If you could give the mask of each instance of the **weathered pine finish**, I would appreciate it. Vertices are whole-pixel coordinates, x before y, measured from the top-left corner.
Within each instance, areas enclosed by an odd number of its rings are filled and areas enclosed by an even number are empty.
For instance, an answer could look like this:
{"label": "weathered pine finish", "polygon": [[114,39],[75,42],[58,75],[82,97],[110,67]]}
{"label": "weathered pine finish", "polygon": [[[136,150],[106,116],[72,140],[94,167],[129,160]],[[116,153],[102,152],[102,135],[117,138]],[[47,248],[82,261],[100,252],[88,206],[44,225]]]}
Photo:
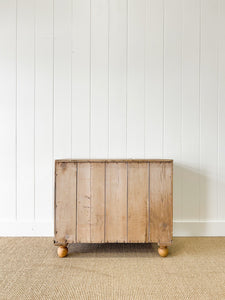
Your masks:
{"label": "weathered pine finish", "polygon": [[90,163],[78,163],[77,168],[77,229],[76,227],[77,235],[77,242],[82,243],[89,243],[91,240],[91,233],[90,229],[91,219],[91,212],[90,208],[91,204],[91,192],[90,190],[91,186],[90,182],[91,176],[90,171],[91,171],[90,167]]}
{"label": "weathered pine finish", "polygon": [[173,208],[171,204],[172,202],[172,184],[171,186],[172,178],[172,169],[170,164],[160,163],[151,163],[150,166],[150,242],[156,242],[160,244],[167,244],[167,245],[171,243],[171,235],[172,221]]}
{"label": "weathered pine finish", "polygon": [[162,256],[167,256],[168,252],[167,246],[171,244],[172,239],[173,217],[173,160],[124,160],[90,160],[56,160],[55,166],[55,244],[62,246],[58,251],[58,255],[62,257],[66,256],[67,252],[64,248],[70,243],[105,243],[109,242],[120,243],[126,242],[131,243],[146,243],[153,242],[159,245],[158,253]]}
{"label": "weathered pine finish", "polygon": [[128,242],[135,243],[141,243],[148,242],[148,214],[147,210],[148,206],[147,204],[148,200],[148,173],[149,163],[140,163],[136,162],[134,163],[129,163],[128,166]]}
{"label": "weathered pine finish", "polygon": [[105,197],[105,163],[78,163],[77,190],[77,242],[83,243],[87,243],[91,242],[96,243],[104,242],[104,231]]}
{"label": "weathered pine finish", "polygon": [[106,212],[105,235],[105,242],[127,242],[127,163],[107,163],[106,166]]}
{"label": "weathered pine finish", "polygon": [[91,214],[91,223],[90,221],[91,227],[91,242],[96,243],[100,243],[104,242],[104,238],[105,206],[105,163],[91,163],[91,202],[90,206]]}
{"label": "weathered pine finish", "polygon": [[76,162],[72,162],[68,164],[63,162],[58,162],[55,166],[55,192],[56,196],[55,209],[55,240],[60,243],[64,244],[69,243],[73,243],[76,239],[76,184],[77,164]]}

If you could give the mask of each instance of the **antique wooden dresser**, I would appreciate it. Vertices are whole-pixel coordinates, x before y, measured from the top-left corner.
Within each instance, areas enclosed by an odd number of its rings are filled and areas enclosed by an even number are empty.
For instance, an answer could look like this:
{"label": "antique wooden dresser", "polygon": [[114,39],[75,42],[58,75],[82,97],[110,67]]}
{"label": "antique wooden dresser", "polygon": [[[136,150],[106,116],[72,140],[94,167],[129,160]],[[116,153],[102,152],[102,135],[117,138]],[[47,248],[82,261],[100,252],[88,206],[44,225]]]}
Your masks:
{"label": "antique wooden dresser", "polygon": [[140,159],[124,160],[98,160],[91,159],[87,160],[56,160],[55,165],[55,237],[54,241],[55,245],[59,246],[58,251],[59,258],[67,255],[68,250],[67,245],[71,243],[157,243],[160,256],[167,256],[168,252],[167,246],[171,245],[172,238],[173,216],[173,161],[164,159],[160,160],[147,160]]}

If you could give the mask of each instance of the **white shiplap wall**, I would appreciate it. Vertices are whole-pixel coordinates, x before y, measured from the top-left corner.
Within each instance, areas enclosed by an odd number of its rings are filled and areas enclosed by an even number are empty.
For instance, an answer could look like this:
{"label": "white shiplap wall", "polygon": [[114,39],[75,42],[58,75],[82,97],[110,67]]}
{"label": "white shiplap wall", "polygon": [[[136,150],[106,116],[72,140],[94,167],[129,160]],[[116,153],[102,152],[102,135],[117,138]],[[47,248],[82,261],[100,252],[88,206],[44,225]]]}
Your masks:
{"label": "white shiplap wall", "polygon": [[53,235],[53,162],[57,158],[174,158],[174,235],[225,235],[225,0],[53,0],[0,0],[0,139],[1,172],[0,177],[0,235]]}

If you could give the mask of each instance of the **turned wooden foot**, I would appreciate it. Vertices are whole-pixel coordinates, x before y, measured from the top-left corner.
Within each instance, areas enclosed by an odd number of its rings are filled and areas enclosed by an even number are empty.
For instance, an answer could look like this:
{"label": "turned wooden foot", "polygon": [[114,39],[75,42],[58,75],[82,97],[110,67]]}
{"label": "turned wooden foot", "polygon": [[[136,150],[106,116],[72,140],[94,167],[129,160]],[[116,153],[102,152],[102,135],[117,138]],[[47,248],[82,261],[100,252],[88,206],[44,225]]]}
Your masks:
{"label": "turned wooden foot", "polygon": [[168,254],[168,248],[165,246],[159,246],[158,251],[159,255],[162,257],[166,257]]}
{"label": "turned wooden foot", "polygon": [[57,252],[58,256],[61,258],[65,257],[66,255],[67,257],[68,252],[68,248],[65,246],[59,246]]}

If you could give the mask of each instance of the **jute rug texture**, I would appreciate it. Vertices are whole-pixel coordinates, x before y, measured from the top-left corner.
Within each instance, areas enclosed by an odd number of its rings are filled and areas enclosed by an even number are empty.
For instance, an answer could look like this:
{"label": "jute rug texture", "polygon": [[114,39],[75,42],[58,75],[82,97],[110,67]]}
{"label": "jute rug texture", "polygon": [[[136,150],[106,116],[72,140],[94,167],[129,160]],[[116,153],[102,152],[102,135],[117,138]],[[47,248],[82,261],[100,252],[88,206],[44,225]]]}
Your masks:
{"label": "jute rug texture", "polygon": [[91,299],[104,299],[108,300],[115,299],[198,299],[225,299],[225,238],[174,238],[168,258],[159,258],[156,244],[92,244],[70,245],[69,250],[69,256],[61,259],[57,257],[57,248],[53,244],[53,238],[0,238],[0,299],[33,299],[76,299],[80,300]]}

